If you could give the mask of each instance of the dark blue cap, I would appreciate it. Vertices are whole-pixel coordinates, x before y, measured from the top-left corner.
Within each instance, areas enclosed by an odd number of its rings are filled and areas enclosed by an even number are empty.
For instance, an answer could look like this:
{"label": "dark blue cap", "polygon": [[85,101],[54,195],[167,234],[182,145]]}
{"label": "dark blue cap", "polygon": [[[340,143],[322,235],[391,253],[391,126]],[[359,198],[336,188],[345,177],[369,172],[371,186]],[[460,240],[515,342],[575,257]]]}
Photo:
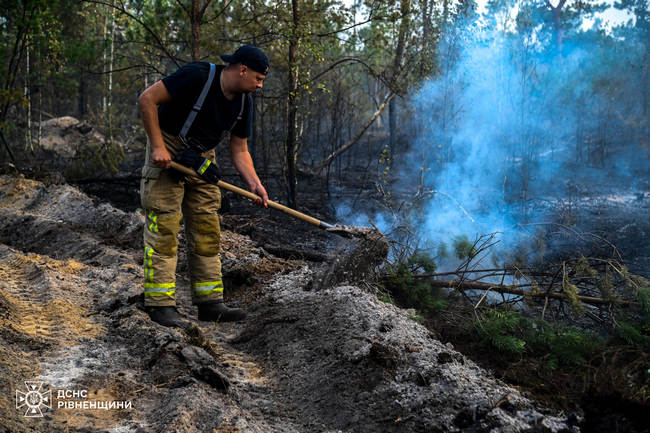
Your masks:
{"label": "dark blue cap", "polygon": [[223,54],[219,57],[224,61],[230,64],[234,64],[241,63],[251,68],[256,71],[265,75],[268,73],[269,65],[269,60],[262,50],[257,47],[250,45],[243,45],[232,55]]}

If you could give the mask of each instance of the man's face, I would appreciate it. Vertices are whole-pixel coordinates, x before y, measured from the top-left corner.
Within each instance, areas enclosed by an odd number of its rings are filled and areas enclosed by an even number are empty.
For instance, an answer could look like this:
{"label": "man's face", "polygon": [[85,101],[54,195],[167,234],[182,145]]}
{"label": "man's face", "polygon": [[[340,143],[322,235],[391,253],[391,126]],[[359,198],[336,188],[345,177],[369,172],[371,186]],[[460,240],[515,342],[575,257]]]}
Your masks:
{"label": "man's face", "polygon": [[250,93],[254,91],[259,88],[261,89],[263,86],[263,82],[266,76],[250,68],[245,65],[240,65],[240,83],[242,92]]}

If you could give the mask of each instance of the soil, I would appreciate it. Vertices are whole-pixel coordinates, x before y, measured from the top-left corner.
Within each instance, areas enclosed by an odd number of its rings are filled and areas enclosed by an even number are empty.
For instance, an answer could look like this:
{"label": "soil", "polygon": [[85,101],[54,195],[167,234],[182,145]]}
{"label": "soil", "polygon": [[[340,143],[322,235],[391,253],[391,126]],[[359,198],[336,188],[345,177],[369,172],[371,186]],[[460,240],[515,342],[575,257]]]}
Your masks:
{"label": "soil", "polygon": [[[575,417],[558,415],[499,381],[448,345],[443,344],[412,318],[414,313],[382,302],[351,272],[326,284],[317,284],[330,267],[329,258],[341,251],[341,244],[320,248],[317,240],[333,235],[297,233],[295,247],[314,252],[311,258],[274,255],[260,246],[263,234],[268,245],[283,246],[273,230],[292,230],[271,222],[265,230],[248,230],[257,235],[247,235],[243,219],[224,217],[223,256],[228,303],[247,307],[249,319],[239,324],[219,324],[197,321],[181,259],[178,271],[179,311],[194,324],[189,330],[167,329],[152,322],[143,310],[141,298],[142,216],[135,212],[125,212],[91,198],[70,185],[47,185],[18,176],[0,176],[0,406],[0,427],[7,432],[399,432],[577,431]],[[27,392],[25,381],[38,381],[40,396],[52,391],[52,408],[39,405],[44,417],[25,417],[25,406],[16,409],[17,392]],[[114,402],[110,409],[91,408],[98,402]]]}

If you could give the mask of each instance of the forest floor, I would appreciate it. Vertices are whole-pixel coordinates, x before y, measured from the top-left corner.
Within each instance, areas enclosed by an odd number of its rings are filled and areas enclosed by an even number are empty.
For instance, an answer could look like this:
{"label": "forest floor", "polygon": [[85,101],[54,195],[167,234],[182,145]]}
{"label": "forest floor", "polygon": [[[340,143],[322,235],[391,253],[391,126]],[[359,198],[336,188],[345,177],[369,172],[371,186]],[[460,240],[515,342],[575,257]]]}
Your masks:
{"label": "forest floor", "polygon": [[[141,309],[141,217],[136,211],[138,204],[139,153],[135,152],[117,178],[89,179],[80,183],[95,199],[61,183],[61,176],[45,175],[45,184],[13,176],[0,177],[0,321],[0,368],[3,372],[0,424],[9,431],[217,431],[221,432],[434,431],[529,431],[562,431],[563,423],[546,415],[563,410],[565,425],[576,424],[586,411],[596,424],[606,417],[616,425],[631,409],[623,401],[586,399],[574,415],[544,392],[538,394],[553,411],[522,398],[520,392],[506,387],[455,350],[451,344],[442,345],[420,324],[416,310],[403,310],[377,300],[373,287],[357,280],[314,290],[334,259],[351,253],[354,244],[271,211],[253,207],[245,200],[227,194],[222,214],[224,279],[227,300],[250,310],[250,319],[244,324],[216,325],[198,322],[190,332],[168,330],[151,323]],[[559,222],[606,239],[617,247],[632,272],[650,277],[650,220],[639,217],[650,208],[650,184],[640,181],[626,189],[596,177],[580,184],[569,185],[574,193],[533,203],[530,211],[557,216]],[[368,176],[348,170],[353,176],[328,192],[322,178],[301,179],[300,209],[329,222],[334,211],[323,198],[351,201],[367,212],[382,201]],[[26,392],[24,381],[35,378],[55,391],[88,389],[87,401],[129,401],[132,410],[82,410],[62,407],[44,410],[44,418],[25,418],[15,406],[16,390]],[[181,246],[179,261],[180,309],[190,320],[197,315],[187,293],[185,251]],[[507,365],[469,350],[459,341],[456,348],[512,383],[522,384],[498,369]],[[612,254],[570,241],[555,248],[569,254],[579,253]],[[262,178],[276,200],[284,190],[278,176]],[[62,404],[84,403],[84,399],[64,398]]]}
{"label": "forest floor", "polygon": [[[228,301],[247,308],[250,317],[241,324],[216,324],[196,321],[196,310],[190,304],[182,265],[179,269],[179,309],[195,326],[186,331],[163,328],[149,320],[141,305],[141,216],[92,199],[70,185],[47,185],[18,176],[1,176],[0,181],[0,367],[2,374],[0,401],[0,427],[9,432],[293,432],[571,431],[569,418],[557,415],[497,380],[475,363],[433,337],[432,333],[411,318],[413,312],[379,301],[362,283],[340,284],[313,291],[313,281],[339,246],[313,248],[324,255],[316,260],[277,257],[248,236],[224,229],[222,253]],[[288,238],[275,232],[279,225],[268,224],[266,244],[319,243],[319,236],[291,225],[281,226]],[[224,223],[245,231],[246,219],[233,217]],[[43,412],[44,417],[24,417],[31,407]],[[17,404],[16,397],[29,394],[31,405]],[[51,409],[40,400],[51,390]],[[30,391],[24,381],[36,381],[40,387]]]}

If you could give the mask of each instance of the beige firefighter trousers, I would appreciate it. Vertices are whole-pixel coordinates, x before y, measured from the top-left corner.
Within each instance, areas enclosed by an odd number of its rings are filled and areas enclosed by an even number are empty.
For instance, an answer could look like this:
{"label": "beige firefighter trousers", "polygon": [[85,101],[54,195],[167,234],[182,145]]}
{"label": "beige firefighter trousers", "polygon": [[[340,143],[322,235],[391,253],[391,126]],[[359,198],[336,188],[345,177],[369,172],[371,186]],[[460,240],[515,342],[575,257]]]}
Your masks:
{"label": "beige firefighter trousers", "polygon": [[[193,304],[198,304],[223,300],[223,288],[220,255],[220,226],[217,212],[220,206],[221,197],[219,188],[200,179],[176,173],[171,170],[162,170],[154,165],[151,159],[150,143],[147,143],[146,161],[143,168],[140,189],[141,203],[145,213],[144,244],[144,306],[174,306],[176,302],[176,283],[175,279],[178,244],[177,236],[179,232],[181,219],[184,218],[185,231],[188,248],[187,253]],[[166,147],[173,157],[183,146],[179,138],[162,132]],[[214,162],[216,153],[212,150],[202,155]]]}

